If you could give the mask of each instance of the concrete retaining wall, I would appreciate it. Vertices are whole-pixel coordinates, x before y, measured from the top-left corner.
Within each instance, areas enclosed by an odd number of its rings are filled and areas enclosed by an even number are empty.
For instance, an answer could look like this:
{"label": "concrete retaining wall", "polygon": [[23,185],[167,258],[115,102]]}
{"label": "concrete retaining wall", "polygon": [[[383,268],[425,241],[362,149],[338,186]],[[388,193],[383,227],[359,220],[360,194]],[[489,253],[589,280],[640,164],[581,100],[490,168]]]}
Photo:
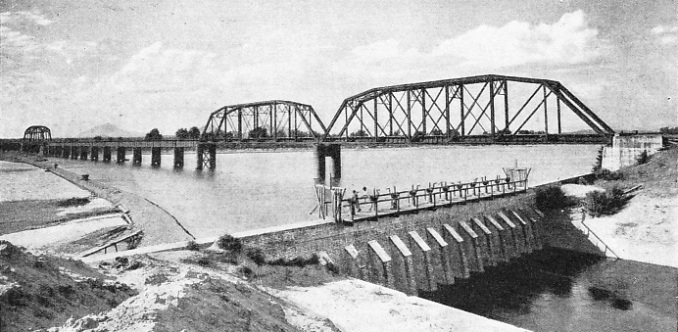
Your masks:
{"label": "concrete retaining wall", "polygon": [[605,147],[603,151],[602,168],[614,171],[618,170],[623,167],[635,165],[639,156],[644,152],[650,155],[655,153],[663,147],[663,137],[660,135],[640,135],[628,136],[614,135],[612,147]]}

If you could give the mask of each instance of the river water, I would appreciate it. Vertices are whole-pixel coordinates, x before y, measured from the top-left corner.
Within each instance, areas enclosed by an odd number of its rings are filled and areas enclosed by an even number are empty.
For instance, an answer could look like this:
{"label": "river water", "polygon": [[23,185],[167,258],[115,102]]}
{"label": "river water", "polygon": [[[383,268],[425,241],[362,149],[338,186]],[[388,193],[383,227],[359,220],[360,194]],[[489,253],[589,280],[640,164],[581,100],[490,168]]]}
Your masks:
{"label": "river water", "polygon": [[456,285],[444,286],[435,292],[419,294],[425,298],[463,310],[535,331],[546,331],[655,332],[677,330],[677,316],[676,299],[678,295],[678,276],[676,268],[623,260],[610,260],[597,256],[552,248],[546,248],[541,251],[513,260],[508,264],[488,268],[484,273],[473,273],[469,279],[456,281]]}
{"label": "river water", "polygon": [[[217,168],[213,171],[195,171],[196,154],[185,154],[185,167],[181,170],[173,170],[173,155],[163,155],[161,168],[150,167],[150,155],[144,155],[142,166],[133,166],[131,162],[121,164],[51,158],[63,167],[77,173],[89,174],[91,178],[140,195],[161,206],[174,216],[194,235],[199,238],[252,229],[317,219],[317,214],[309,214],[317,204],[313,187],[317,168],[313,151],[226,153],[217,155]],[[340,185],[349,189],[397,187],[401,190],[417,184],[427,186],[429,182],[452,181],[470,181],[477,177],[503,175],[502,167],[509,167],[518,162],[519,166],[531,167],[530,185],[539,184],[582,174],[591,170],[598,148],[590,145],[565,145],[553,146],[524,146],[440,147],[377,149],[342,149],[342,177]]]}

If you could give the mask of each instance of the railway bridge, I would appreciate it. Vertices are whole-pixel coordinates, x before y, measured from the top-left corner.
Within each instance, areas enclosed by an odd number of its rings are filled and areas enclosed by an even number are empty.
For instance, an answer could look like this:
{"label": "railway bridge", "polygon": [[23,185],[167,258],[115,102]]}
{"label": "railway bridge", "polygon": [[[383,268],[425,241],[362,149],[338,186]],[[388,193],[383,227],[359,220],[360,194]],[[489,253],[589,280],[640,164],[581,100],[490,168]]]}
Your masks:
{"label": "railway bridge", "polygon": [[[120,139],[68,138],[54,139],[46,126],[33,126],[27,129],[23,139],[1,141],[3,148],[19,145],[22,149],[66,158],[98,161],[101,153],[103,162],[111,162],[113,154],[117,163],[127,162],[127,151],[132,150],[132,163],[141,164],[143,150],[151,150],[151,165],[160,166],[162,150],[174,150],[174,167],[184,167],[184,151],[197,151],[197,169],[215,169],[217,150],[259,148],[315,148],[318,156],[318,175],[322,178],[325,173],[325,156],[333,159],[335,177],[341,177],[341,145],[368,145],[386,146],[401,144],[609,144],[614,134],[613,130],[560,82],[546,79],[496,75],[482,75],[372,88],[347,98],[343,101],[326,127],[312,106],[291,101],[277,100],[225,106],[211,113],[198,140],[125,138]],[[577,131],[583,125],[589,129],[584,133]]]}

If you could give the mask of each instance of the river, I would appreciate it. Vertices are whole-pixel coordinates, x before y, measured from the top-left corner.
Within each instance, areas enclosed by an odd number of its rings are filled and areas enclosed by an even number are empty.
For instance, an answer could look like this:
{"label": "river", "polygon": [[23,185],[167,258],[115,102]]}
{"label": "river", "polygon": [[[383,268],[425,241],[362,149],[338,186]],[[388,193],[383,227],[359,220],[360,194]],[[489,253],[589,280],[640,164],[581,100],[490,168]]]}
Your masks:
{"label": "river", "polygon": [[[185,154],[185,168],[178,170],[172,168],[173,155],[163,155],[161,167],[151,167],[149,155],[144,155],[142,166],[133,166],[130,161],[122,164],[50,158],[61,166],[77,173],[89,174],[91,178],[142,196],[161,206],[174,216],[197,238],[210,237],[221,234],[317,219],[317,214],[309,214],[317,204],[313,187],[316,170],[314,151],[305,151],[221,153],[217,155],[217,168],[213,171],[196,171],[196,154]],[[340,185],[349,189],[398,187],[403,188],[418,184],[425,186],[430,182],[449,181],[470,181],[477,177],[503,175],[502,167],[510,167],[517,162],[522,167],[531,167],[530,184],[534,185],[574,176],[589,172],[594,162],[598,147],[590,145],[537,145],[533,146],[435,146],[420,148],[364,149],[342,149],[342,177]]]}

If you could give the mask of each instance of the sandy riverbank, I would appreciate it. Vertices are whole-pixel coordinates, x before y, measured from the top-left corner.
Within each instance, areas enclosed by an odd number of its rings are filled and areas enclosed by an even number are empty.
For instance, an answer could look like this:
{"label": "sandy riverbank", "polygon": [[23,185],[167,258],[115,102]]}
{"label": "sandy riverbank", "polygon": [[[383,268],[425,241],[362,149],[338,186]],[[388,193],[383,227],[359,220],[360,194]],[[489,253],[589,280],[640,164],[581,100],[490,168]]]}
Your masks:
{"label": "sandy riverbank", "polygon": [[678,149],[674,148],[654,155],[647,164],[629,167],[621,170],[622,179],[610,181],[600,180],[591,186],[567,185],[562,187],[565,193],[574,197],[583,198],[588,191],[595,190],[602,190],[616,186],[630,188],[640,184],[642,187],[635,196],[629,200],[623,209],[615,214],[596,217],[586,216],[585,221],[586,225],[608,245],[620,258],[661,265],[670,266],[678,268],[678,182]]}
{"label": "sandy riverbank", "polygon": [[[99,197],[109,201],[113,205],[118,206],[126,210],[135,227],[142,230],[145,234],[139,246],[148,246],[171,242],[186,241],[194,238],[181,226],[179,221],[160,207],[144,198],[137,195],[114,188],[99,182],[95,179],[83,180],[81,176],[61,167],[55,169],[54,165],[37,156],[14,153],[4,153],[0,158],[16,162],[20,162],[32,165],[22,167],[37,167],[37,172],[43,174],[42,180],[55,182],[54,178],[58,178],[62,182],[74,184],[76,189],[82,194],[86,192],[86,196],[90,196],[90,192]],[[57,190],[48,190],[41,194],[45,197],[54,197],[49,195],[59,191]],[[33,181],[26,186],[39,186],[43,182]],[[47,168],[51,172],[44,172]]]}

